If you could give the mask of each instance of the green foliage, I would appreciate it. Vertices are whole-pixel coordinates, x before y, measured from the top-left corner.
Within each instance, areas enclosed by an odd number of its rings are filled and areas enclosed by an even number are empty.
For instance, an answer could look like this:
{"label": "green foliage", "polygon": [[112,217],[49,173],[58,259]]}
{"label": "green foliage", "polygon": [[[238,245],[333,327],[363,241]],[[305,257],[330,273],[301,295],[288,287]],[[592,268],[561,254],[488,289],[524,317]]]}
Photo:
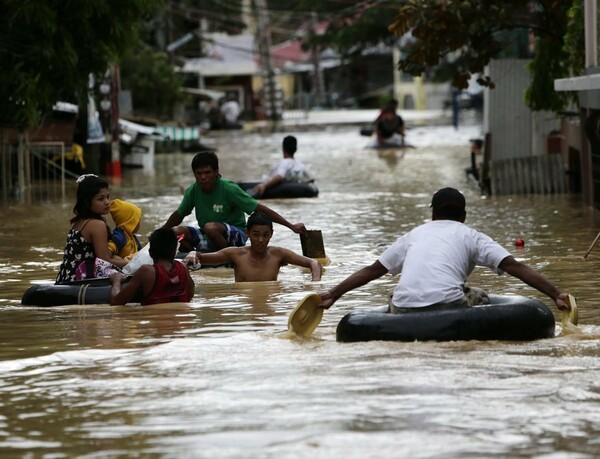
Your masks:
{"label": "green foliage", "polygon": [[536,45],[536,57],[527,65],[532,76],[532,81],[525,94],[525,102],[532,110],[537,111],[545,110],[558,112],[564,109],[569,101],[569,97],[568,93],[554,91],[554,80],[568,75],[565,71],[565,65],[568,60],[568,56],[564,55],[564,51],[560,48],[556,49],[556,43],[552,40],[544,39],[539,40]]}
{"label": "green foliage", "polygon": [[41,1],[3,0],[0,4],[0,93],[0,124],[24,128],[36,126],[42,114],[48,111],[57,100],[76,101],[76,95],[85,94],[89,74],[102,75],[110,64],[118,60],[125,50],[136,41],[140,19],[155,10],[160,0],[47,0]]}
{"label": "green foliage", "polygon": [[147,45],[141,43],[123,59],[121,66],[121,85],[123,89],[128,89],[132,91],[133,106],[136,113],[150,114],[154,116],[171,116],[170,112],[173,102],[181,99],[180,89],[181,85],[181,79],[174,71],[168,60],[167,55],[163,52],[155,51]]}
{"label": "green foliage", "polygon": [[[567,77],[570,73],[579,74],[583,52],[583,25],[581,0],[509,0],[500,2],[496,0],[388,0],[373,2],[356,2],[353,7],[340,9],[340,3],[330,0],[308,1],[313,9],[334,14],[328,31],[324,36],[315,38],[347,55],[358,54],[364,48],[381,42],[394,43],[400,38],[401,47],[400,70],[414,76],[426,74],[435,78],[449,78],[457,89],[465,89],[472,75],[477,75],[479,84],[493,88],[495,83],[482,73],[490,60],[507,57],[531,58],[532,83],[527,95],[527,102],[533,110],[561,110],[567,102],[567,98],[553,90],[553,79]],[[534,37],[537,46],[530,52],[529,37]],[[389,24],[388,31],[381,24]]]}
{"label": "green foliage", "polygon": [[[584,22],[584,9],[583,2],[579,2],[575,1],[568,12],[566,30],[564,41],[563,52],[567,59],[567,67],[570,68],[574,75],[582,75],[585,65],[585,57],[584,53],[585,47],[585,38],[582,29]],[[598,12],[600,16],[600,10]]]}
{"label": "green foliage", "polygon": [[[527,0],[514,0],[505,2],[485,1],[476,2],[460,1],[439,2],[432,0],[421,1],[409,0],[400,8],[397,18],[390,26],[390,30],[399,36],[411,30],[415,39],[400,63],[401,70],[416,75],[423,73],[427,68],[437,64],[445,56],[453,55],[456,66],[452,82],[454,86],[460,89],[466,88],[471,74],[479,74],[479,84],[493,88],[495,83],[483,75],[484,69],[491,59],[505,57],[504,50],[512,44],[505,39],[518,36],[515,31],[528,32],[534,37],[535,46],[533,57],[529,67],[532,77],[532,82],[525,95],[526,104],[533,110],[544,110],[561,111],[569,101],[566,95],[553,90],[554,79],[569,76],[572,67],[571,56],[565,52],[564,43],[570,7],[578,1],[556,0],[542,0],[535,2]],[[582,35],[583,22],[579,22],[578,28],[573,21],[571,31],[573,40]],[[571,46],[570,51],[573,56],[580,55],[582,50]]]}
{"label": "green foliage", "polygon": [[348,2],[348,6],[340,9],[340,2],[323,0],[321,1],[309,1],[301,2],[300,8],[308,8],[319,13],[318,18],[329,22],[329,26],[324,35],[305,37],[306,48],[315,44],[319,44],[332,47],[346,57],[357,57],[365,47],[374,46],[382,43],[393,44],[397,39],[383,25],[388,24],[404,1],[400,0],[385,0],[376,2]]}

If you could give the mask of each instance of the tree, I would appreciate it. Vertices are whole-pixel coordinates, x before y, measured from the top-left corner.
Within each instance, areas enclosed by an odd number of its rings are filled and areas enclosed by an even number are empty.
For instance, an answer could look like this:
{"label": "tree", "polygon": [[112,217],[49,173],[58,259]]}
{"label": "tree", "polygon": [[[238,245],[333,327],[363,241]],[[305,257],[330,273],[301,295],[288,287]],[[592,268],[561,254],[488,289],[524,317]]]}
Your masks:
{"label": "tree", "polygon": [[89,74],[102,75],[112,62],[117,62],[126,50],[137,41],[140,20],[157,8],[161,0],[108,0],[104,1],[88,0],[46,0],[42,2],[30,2],[19,0],[3,0],[0,4],[0,104],[0,125],[13,126],[23,129],[34,127],[39,123],[41,115],[49,110],[57,100],[74,101],[77,94],[81,99],[85,95]]}
{"label": "tree", "polygon": [[478,83],[493,88],[495,83],[483,75],[484,69],[491,59],[499,58],[507,45],[506,38],[514,35],[501,32],[526,30],[533,36],[533,59],[530,66],[532,81],[526,95],[526,101],[532,110],[546,110],[561,111],[568,102],[568,95],[552,91],[554,79],[570,76],[572,69],[573,63],[565,46],[569,14],[571,10],[578,1],[556,0],[516,0],[497,2],[492,0],[474,1],[407,0],[399,9],[397,16],[388,29],[399,37],[410,31],[415,39],[408,45],[399,65],[400,69],[413,75],[421,74],[429,67],[438,64],[443,57],[454,54],[456,66],[452,83],[459,89],[467,88],[471,74],[479,74]]}
{"label": "tree", "polygon": [[[452,83],[458,89],[466,88],[471,75],[477,75],[481,85],[493,88],[495,83],[483,74],[485,67],[492,59],[507,57],[507,49],[515,49],[519,55],[513,57],[531,57],[532,82],[526,96],[526,103],[534,110],[562,110],[568,101],[568,95],[553,91],[553,80],[581,73],[583,46],[583,21],[576,18],[581,9],[581,0],[509,0],[501,2],[494,0],[402,0],[370,1],[355,3],[353,8],[339,11],[339,2],[320,0],[312,7],[333,13],[337,3],[338,14],[330,19],[331,24],[325,36],[315,38],[347,55],[359,53],[363,48],[381,42],[393,43],[403,36],[399,69],[415,77],[443,67],[450,72]],[[530,34],[531,49],[516,45],[518,38]],[[380,24],[389,24],[387,29]]]}
{"label": "tree", "polygon": [[[347,6],[341,7],[340,2],[333,0],[304,0],[296,8],[302,10],[315,11],[321,20],[327,21],[329,25],[324,35],[308,37],[308,39],[320,45],[333,47],[345,57],[354,57],[359,55],[364,48],[382,43],[393,45],[398,39],[388,30],[387,26],[395,15],[404,0],[394,0],[349,2]],[[306,43],[309,48],[313,43]]]}
{"label": "tree", "polygon": [[170,117],[173,102],[181,99],[182,95],[180,91],[181,85],[181,77],[174,72],[173,67],[169,64],[167,53],[156,51],[145,44],[139,43],[123,60],[120,68],[122,88],[131,90],[132,94],[133,106],[136,112],[148,114],[159,117],[164,116]]}

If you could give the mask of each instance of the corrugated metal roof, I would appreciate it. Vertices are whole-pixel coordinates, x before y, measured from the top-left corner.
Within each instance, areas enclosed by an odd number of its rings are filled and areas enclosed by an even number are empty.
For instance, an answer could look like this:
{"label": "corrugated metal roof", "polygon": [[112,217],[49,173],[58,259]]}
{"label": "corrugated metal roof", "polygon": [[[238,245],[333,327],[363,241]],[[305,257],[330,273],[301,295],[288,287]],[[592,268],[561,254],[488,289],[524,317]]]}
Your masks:
{"label": "corrugated metal roof", "polygon": [[185,73],[199,73],[205,76],[219,76],[252,75],[258,74],[262,71],[257,63],[254,52],[254,36],[250,34],[230,35],[222,33],[211,33],[203,36],[202,40],[206,42],[205,49],[208,56],[201,58],[188,59],[178,71]]}

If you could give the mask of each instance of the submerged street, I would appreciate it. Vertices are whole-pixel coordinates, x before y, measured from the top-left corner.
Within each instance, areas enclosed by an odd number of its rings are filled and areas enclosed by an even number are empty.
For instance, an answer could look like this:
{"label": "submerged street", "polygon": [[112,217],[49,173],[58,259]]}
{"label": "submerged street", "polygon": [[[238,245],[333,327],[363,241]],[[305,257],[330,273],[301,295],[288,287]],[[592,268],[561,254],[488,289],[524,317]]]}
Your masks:
{"label": "submerged street", "polygon": [[[297,157],[317,174],[318,198],[263,201],[288,219],[322,231],[329,263],[320,282],[311,282],[309,272],[293,266],[283,267],[277,282],[235,285],[231,268],[204,269],[193,273],[197,294],[189,306],[156,307],[94,305],[47,308],[21,307],[21,295],[32,283],[53,283],[61,259],[75,195],[74,183],[69,183],[66,199],[54,198],[0,204],[0,401],[0,456],[19,457],[28,453],[41,457],[118,457],[137,454],[141,457],[481,457],[527,457],[560,454],[571,457],[596,457],[600,420],[598,412],[600,329],[596,274],[600,266],[600,247],[582,259],[600,227],[598,216],[575,195],[500,196],[481,197],[464,175],[469,163],[469,138],[481,136],[479,127],[416,126],[408,131],[407,141],[416,148],[401,150],[365,149],[369,139],[360,136],[356,127],[337,127],[293,133],[298,139]],[[558,322],[556,338],[531,342],[366,343],[346,344],[335,342],[335,327],[344,314],[353,310],[381,306],[398,279],[389,275],[347,294],[326,312],[311,340],[290,339],[286,334],[288,316],[300,298],[333,286],[364,265],[372,263],[401,234],[431,218],[430,201],[433,191],[445,186],[460,188],[467,200],[467,224],[497,240],[513,254],[578,299],[580,331],[562,334],[559,315],[549,299],[512,277],[477,268],[469,283],[494,293],[533,296],[550,306]],[[191,154],[157,154],[154,171],[126,170],[122,178],[111,180],[111,197],[129,200],[142,209],[141,239],[165,222],[181,201],[179,187],[192,183]],[[209,141],[217,148],[222,176],[235,181],[259,180],[280,158],[283,133],[263,134],[236,131],[216,133]],[[301,253],[299,236],[276,224],[272,243]],[[517,238],[525,241],[524,247],[515,247]]]}

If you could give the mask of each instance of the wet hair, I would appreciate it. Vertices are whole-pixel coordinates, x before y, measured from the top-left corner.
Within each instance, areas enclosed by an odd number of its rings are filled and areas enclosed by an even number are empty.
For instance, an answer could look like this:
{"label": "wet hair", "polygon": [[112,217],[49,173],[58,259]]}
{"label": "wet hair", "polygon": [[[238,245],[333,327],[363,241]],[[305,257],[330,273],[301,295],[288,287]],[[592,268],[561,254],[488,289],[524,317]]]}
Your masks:
{"label": "wet hair", "polygon": [[391,113],[395,114],[398,107],[398,101],[395,99],[390,99],[384,107],[383,112]]}
{"label": "wet hair", "polygon": [[287,136],[283,139],[283,143],[282,146],[284,151],[292,156],[294,155],[297,149],[297,139],[293,136]]}
{"label": "wet hair", "polygon": [[108,183],[103,179],[93,174],[87,174],[79,177],[77,191],[77,200],[73,209],[74,217],[69,221],[72,224],[80,220],[92,218],[104,220],[102,216],[96,213],[91,211],[91,203],[94,196],[100,192],[100,190],[109,188]]}
{"label": "wet hair", "polygon": [[262,225],[267,226],[273,230],[273,223],[270,217],[263,213],[259,212],[254,212],[249,216],[246,227],[249,231],[253,226],[258,225]]}
{"label": "wet hair", "polygon": [[149,243],[149,253],[153,260],[173,260],[176,254],[177,248],[177,237],[172,228],[158,228],[150,234]]}
{"label": "wet hair", "polygon": [[199,168],[208,167],[206,166],[212,167],[213,171],[218,172],[219,167],[218,158],[214,151],[203,151],[196,154],[193,159],[191,165],[193,171]]}

